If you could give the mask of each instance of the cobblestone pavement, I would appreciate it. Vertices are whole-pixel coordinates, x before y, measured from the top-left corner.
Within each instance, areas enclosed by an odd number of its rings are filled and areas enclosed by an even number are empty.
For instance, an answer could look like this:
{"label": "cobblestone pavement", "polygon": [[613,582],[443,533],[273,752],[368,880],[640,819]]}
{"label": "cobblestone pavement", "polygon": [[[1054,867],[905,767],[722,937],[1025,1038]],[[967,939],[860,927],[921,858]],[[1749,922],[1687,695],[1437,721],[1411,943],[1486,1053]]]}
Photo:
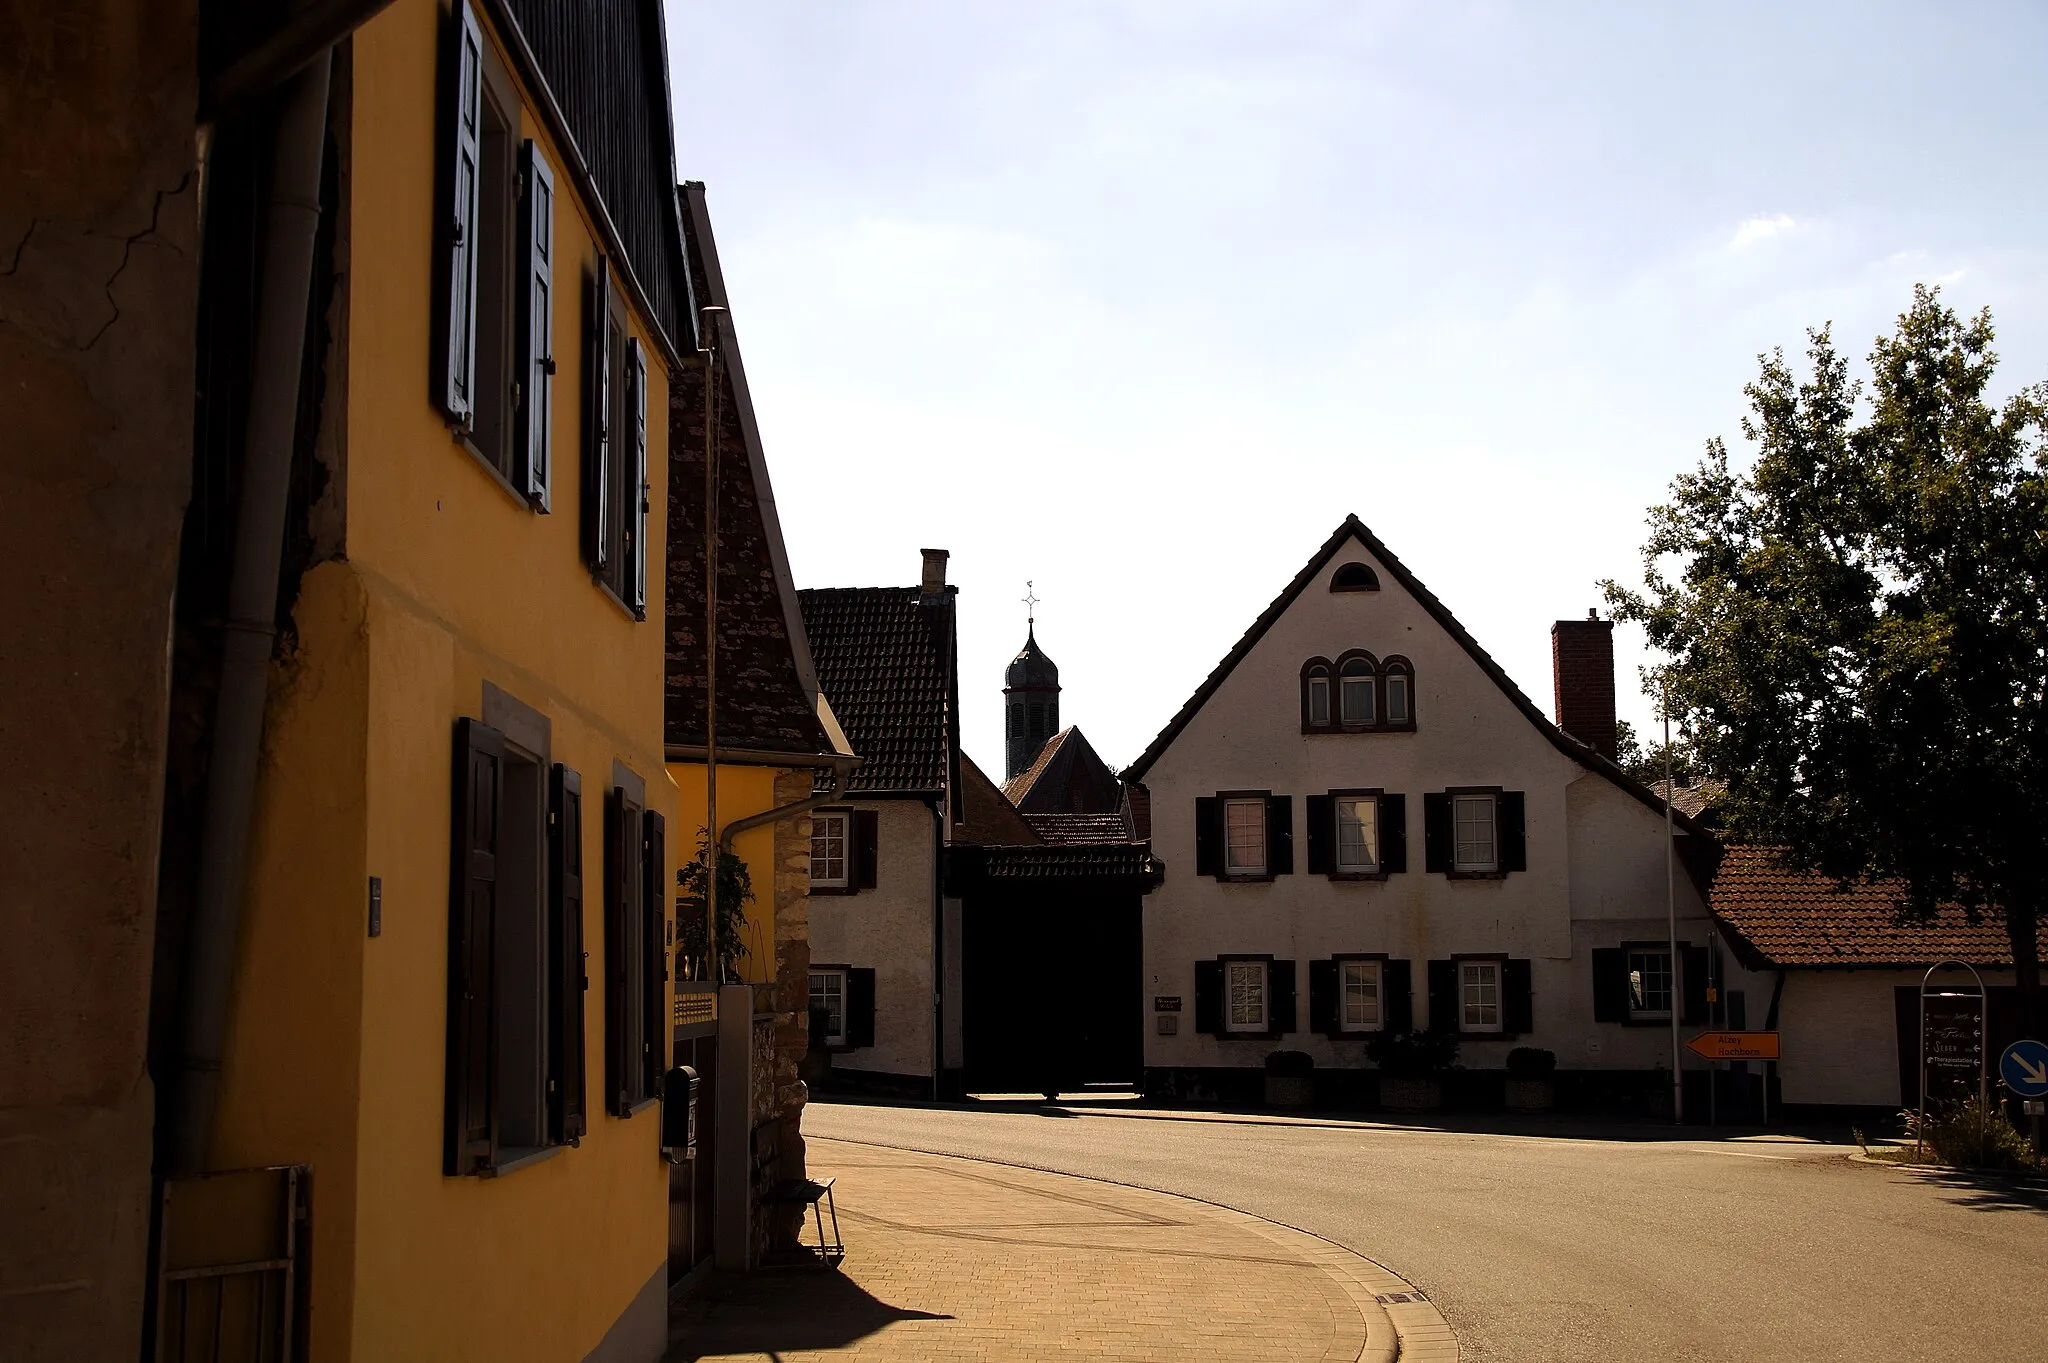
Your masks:
{"label": "cobblestone pavement", "polygon": [[1314,1236],[1208,1203],[1060,1174],[812,1137],[808,1158],[813,1177],[832,1176],[848,1255],[839,1271],[800,1270],[714,1280],[678,1311],[669,1359],[880,1360],[1123,1359],[1393,1360],[1399,1338],[1404,1363],[1457,1359],[1457,1347],[1440,1315],[1406,1283],[1370,1261]]}

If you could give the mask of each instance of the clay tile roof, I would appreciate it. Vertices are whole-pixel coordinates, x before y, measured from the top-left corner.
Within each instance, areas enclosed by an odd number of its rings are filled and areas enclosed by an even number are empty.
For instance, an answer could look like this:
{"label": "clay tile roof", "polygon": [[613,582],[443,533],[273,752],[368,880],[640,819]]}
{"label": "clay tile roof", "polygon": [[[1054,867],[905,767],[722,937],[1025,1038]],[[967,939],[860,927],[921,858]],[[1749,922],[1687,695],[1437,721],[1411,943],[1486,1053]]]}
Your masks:
{"label": "clay tile roof", "polygon": [[1120,844],[1131,841],[1124,817],[1120,814],[1028,813],[1022,816],[1046,844],[1058,846]]}
{"label": "clay tile roof", "polygon": [[2011,957],[2004,930],[1994,918],[1971,924],[1959,908],[1945,908],[1929,923],[1902,923],[1897,915],[1898,890],[1888,883],[1858,884],[1840,889],[1824,876],[1783,866],[1776,848],[1757,845],[1728,845],[1709,893],[1715,915],[1765,964],[1792,967],[1886,967],[1924,966],[1949,958],[1984,966],[2010,965]]}
{"label": "clay tile roof", "polygon": [[797,593],[820,685],[855,754],[863,759],[847,792],[941,792],[948,788],[951,696],[954,674],[954,587],[928,597],[914,587],[805,589]]}
{"label": "clay tile roof", "polygon": [[1031,846],[1041,844],[1044,840],[1006,798],[1001,791],[970,757],[963,753],[960,760],[961,818],[954,824],[953,842],[993,846]]}
{"label": "clay tile roof", "polygon": [[1126,843],[1121,845],[1024,848],[995,848],[986,850],[985,874],[992,879],[1051,878],[1113,876],[1157,876],[1158,866],[1147,845]]}
{"label": "clay tile roof", "polygon": [[1003,785],[1005,795],[1024,813],[1077,813],[1106,814],[1118,810],[1123,800],[1116,774],[1100,759],[1077,726],[1070,726],[1048,739],[1030,765]]}

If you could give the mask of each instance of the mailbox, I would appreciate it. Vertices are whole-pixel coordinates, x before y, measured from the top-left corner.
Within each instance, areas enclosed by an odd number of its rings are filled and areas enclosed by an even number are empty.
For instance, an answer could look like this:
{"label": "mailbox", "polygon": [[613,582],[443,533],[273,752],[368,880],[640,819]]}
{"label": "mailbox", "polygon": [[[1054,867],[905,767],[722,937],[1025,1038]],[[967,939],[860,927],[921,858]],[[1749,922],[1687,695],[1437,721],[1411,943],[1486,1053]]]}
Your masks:
{"label": "mailbox", "polygon": [[662,1082],[661,1144],[664,1158],[677,1164],[693,1159],[696,1153],[699,1076],[694,1067],[682,1064],[667,1071]]}

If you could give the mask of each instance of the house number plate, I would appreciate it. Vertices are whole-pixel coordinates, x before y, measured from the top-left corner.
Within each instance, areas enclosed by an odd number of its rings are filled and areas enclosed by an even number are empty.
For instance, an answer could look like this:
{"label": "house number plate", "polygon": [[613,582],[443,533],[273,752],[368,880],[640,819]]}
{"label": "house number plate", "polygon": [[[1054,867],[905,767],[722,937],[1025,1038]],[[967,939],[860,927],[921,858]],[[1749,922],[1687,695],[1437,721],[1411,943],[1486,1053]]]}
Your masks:
{"label": "house number plate", "polygon": [[1182,1001],[1180,996],[1154,996],[1154,1012],[1159,1013],[1176,1013],[1182,1010]]}

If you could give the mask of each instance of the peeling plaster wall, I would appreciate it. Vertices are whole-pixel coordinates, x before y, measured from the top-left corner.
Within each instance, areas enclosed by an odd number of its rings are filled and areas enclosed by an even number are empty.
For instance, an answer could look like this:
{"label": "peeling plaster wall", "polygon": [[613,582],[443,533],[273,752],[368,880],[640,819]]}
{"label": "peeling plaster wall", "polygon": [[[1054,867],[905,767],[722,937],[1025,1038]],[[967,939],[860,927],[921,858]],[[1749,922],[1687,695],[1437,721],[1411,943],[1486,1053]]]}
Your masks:
{"label": "peeling plaster wall", "polygon": [[10,587],[0,645],[0,800],[9,815],[0,825],[0,924],[10,948],[0,959],[0,1284],[0,1356],[11,1361],[133,1359],[139,1353],[153,1102],[144,1067],[163,763],[169,632],[179,530],[189,480],[198,225],[193,133],[196,98],[196,12],[189,0],[108,0],[64,6],[8,0],[0,6],[0,564]]}

